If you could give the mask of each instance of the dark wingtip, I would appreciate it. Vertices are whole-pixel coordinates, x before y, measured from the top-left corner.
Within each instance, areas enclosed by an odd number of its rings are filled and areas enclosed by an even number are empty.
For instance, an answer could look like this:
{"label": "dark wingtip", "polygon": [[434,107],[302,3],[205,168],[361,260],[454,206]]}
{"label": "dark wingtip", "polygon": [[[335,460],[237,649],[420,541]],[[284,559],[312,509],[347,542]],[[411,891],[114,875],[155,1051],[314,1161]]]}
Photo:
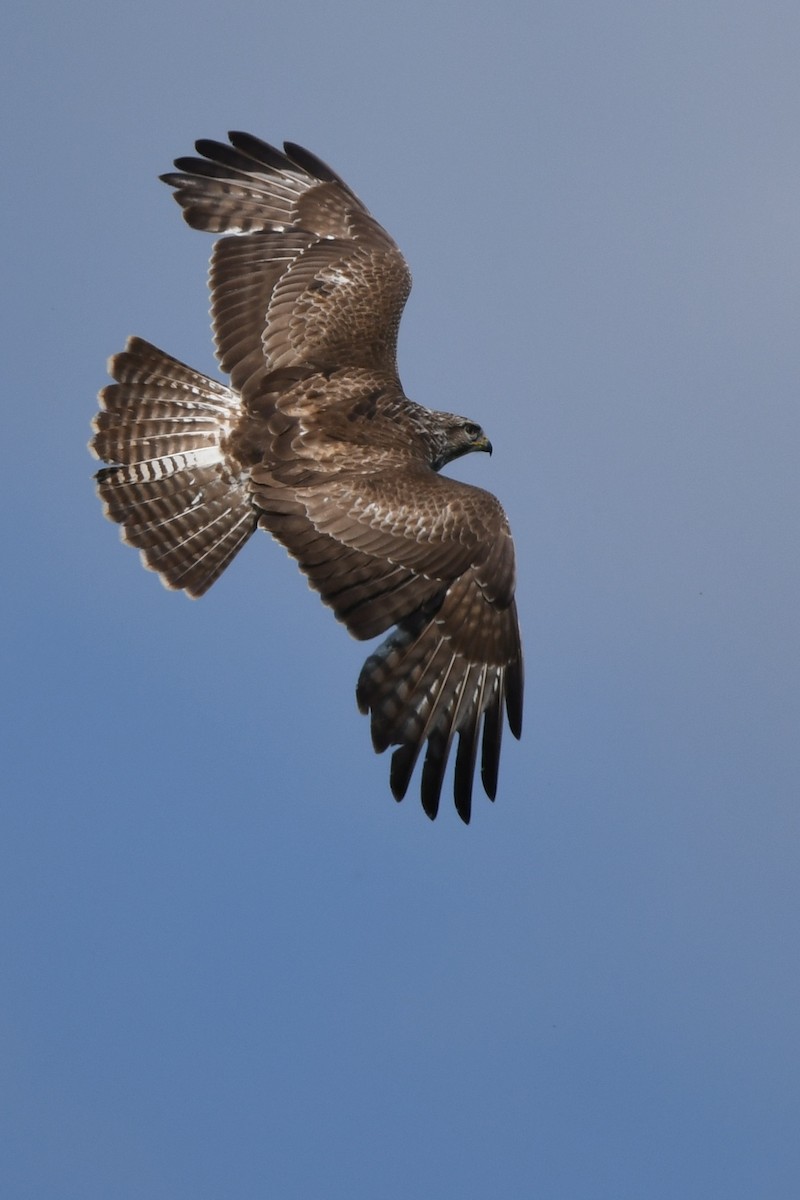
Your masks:
{"label": "dark wingtip", "polygon": [[428,793],[423,789],[421,795],[422,809],[432,822],[435,820],[438,814],[439,806],[439,795],[432,792]]}
{"label": "dark wingtip", "polygon": [[235,148],[245,154],[256,162],[280,170],[285,170],[292,165],[287,157],[280,149],[258,137],[243,131],[233,130],[228,132],[229,141]]}
{"label": "dark wingtip", "polygon": [[284,141],[284,152],[292,161],[317,178],[326,182],[340,182],[339,177],[326,163],[311,152],[298,144],[290,141]]}
{"label": "dark wingtip", "polygon": [[326,163],[310,151],[294,142],[286,141],[284,145],[285,155],[295,164],[321,182],[332,183],[341,188],[360,204],[349,185]]}
{"label": "dark wingtip", "polygon": [[421,788],[421,799],[424,810],[431,819],[435,818],[439,809],[442,785],[447,764],[449,749],[449,739],[432,735],[428,740],[428,747],[422,771]]}
{"label": "dark wingtip", "polygon": [[455,800],[455,806],[459,817],[465,825],[469,825],[471,818],[471,793],[465,800],[456,795]]}
{"label": "dark wingtip", "polygon": [[497,692],[493,701],[486,710],[484,718],[481,761],[481,779],[485,791],[490,800],[494,801],[497,793],[500,754],[503,728],[500,696]]}
{"label": "dark wingtip", "polygon": [[466,825],[470,823],[474,774],[478,741],[477,736],[477,716],[472,724],[460,732],[456,757],[454,781],[454,794],[456,811]]}
{"label": "dark wingtip", "polygon": [[510,730],[517,740],[521,739],[523,712],[524,674],[522,661],[520,658],[516,663],[512,663],[507,669],[506,680],[506,711]]}

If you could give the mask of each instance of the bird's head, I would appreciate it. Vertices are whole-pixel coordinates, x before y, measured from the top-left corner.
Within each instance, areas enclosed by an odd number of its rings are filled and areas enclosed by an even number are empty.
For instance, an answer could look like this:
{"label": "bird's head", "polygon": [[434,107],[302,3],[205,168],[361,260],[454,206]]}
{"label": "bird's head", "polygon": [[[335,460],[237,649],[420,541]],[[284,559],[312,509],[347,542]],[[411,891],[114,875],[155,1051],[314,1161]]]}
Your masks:
{"label": "bird's head", "polygon": [[436,430],[434,440],[434,457],[431,465],[437,471],[446,464],[468,453],[480,451],[492,453],[492,445],[480,425],[466,418],[448,413],[436,413]]}

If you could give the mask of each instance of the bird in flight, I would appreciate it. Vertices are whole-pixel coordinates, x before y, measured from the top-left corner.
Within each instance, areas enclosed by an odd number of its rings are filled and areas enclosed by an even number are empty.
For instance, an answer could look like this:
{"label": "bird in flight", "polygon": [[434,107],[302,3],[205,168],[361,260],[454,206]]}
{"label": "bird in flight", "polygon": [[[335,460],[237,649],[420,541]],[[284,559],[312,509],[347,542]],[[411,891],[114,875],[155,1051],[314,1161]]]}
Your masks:
{"label": "bird in flight", "polygon": [[472,451],[492,451],[488,438],[474,420],[421,406],[404,396],[396,364],[397,331],[412,280],[402,252],[344,181],[315,155],[290,142],[281,151],[252,135],[231,131],[228,144],[206,139],[196,142],[197,157],[177,158],[175,171],[164,175],[190,227],[219,235],[211,256],[210,285],[216,354],[228,386],[195,371],[137,336],[108,363],[113,383],[102,390],[90,449],[107,465],[95,477],[105,512],[167,586],[198,598],[213,584],[258,526],[282,543],[326,604],[356,639],[391,633],[364,662],[355,692],[360,711],[370,716],[372,740],[377,752],[393,747],[389,784],[397,801],[405,795],[421,754],[421,802],[428,816],[435,819],[451,747],[457,735],[453,783],[456,812],[469,823],[477,757],[485,793],[495,799],[504,719],[518,739],[522,723],[523,661],[516,607],[514,549],[505,512],[492,494],[438,473],[444,465]]}

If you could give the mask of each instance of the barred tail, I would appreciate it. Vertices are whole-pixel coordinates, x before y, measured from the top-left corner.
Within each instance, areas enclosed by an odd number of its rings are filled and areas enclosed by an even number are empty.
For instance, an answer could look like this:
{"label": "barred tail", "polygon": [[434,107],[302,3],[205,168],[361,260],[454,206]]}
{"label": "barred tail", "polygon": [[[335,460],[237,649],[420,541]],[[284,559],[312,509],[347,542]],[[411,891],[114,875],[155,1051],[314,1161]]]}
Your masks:
{"label": "barred tail", "polygon": [[213,584],[253,532],[257,521],[242,472],[226,459],[222,442],[237,420],[241,405],[236,393],[174,359],[142,339],[130,337],[123,352],[110,359],[109,373],[116,382],[100,391],[101,410],[93,421],[94,436],[89,448],[96,457],[111,465],[97,473],[97,487],[108,518],[122,525],[122,540],[140,549],[144,565],[159,573],[164,584],[198,598]]}

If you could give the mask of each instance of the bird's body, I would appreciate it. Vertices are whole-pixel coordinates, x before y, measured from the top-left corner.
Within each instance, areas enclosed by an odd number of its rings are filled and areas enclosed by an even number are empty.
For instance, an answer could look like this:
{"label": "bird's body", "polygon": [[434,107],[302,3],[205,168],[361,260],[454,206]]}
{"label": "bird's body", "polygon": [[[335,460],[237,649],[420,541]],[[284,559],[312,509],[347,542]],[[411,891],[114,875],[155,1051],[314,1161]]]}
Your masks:
{"label": "bird's body", "polygon": [[92,448],[109,466],[97,476],[106,511],[167,584],[197,597],[207,590],[258,526],[268,530],[296,559],[309,581],[354,636],[365,640],[397,627],[365,664],[356,690],[360,708],[370,714],[376,750],[393,746],[392,791],[402,799],[419,755],[427,742],[421,789],[425,812],[435,817],[451,743],[458,734],[454,791],[457,810],[469,821],[473,770],[482,733],[482,777],[487,795],[495,796],[504,706],[512,731],[519,737],[522,711],[522,656],[514,598],[514,553],[505,513],[491,494],[438,474],[440,467],[467,452],[492,448],[479,426],[466,418],[427,409],[404,396],[395,361],[397,330],[411,279],[399,249],[340,178],[308,152],[287,144],[285,154],[246,134],[230,134],[231,144],[198,141],[201,159],[177,159],[178,172],[165,176],[192,226],[225,234],[215,245],[211,265],[212,310],[218,357],[232,384],[218,384],[136,337],[109,364],[115,383],[103,390]]}

